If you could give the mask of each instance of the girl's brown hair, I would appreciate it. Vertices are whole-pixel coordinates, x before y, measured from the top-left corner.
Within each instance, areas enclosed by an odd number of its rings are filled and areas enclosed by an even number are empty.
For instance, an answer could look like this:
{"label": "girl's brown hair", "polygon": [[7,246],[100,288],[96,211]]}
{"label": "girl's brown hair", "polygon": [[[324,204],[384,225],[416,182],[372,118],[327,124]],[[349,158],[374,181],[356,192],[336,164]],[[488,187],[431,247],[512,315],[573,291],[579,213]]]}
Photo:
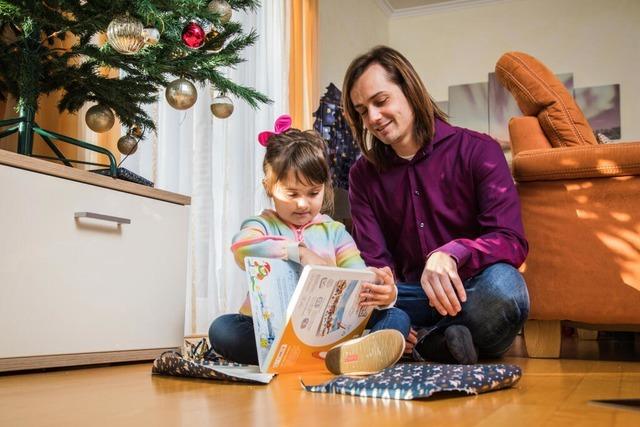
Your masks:
{"label": "girl's brown hair", "polygon": [[[343,109],[347,120],[363,155],[380,170],[385,170],[390,166],[390,162],[385,145],[365,128],[361,115],[355,110],[350,94],[356,82],[371,64],[378,64],[384,68],[389,80],[399,86],[414,112],[414,131],[418,141],[423,145],[427,144],[433,139],[435,121],[436,117],[446,121],[447,116],[436,104],[427,91],[422,81],[409,61],[397,51],[387,46],[377,46],[366,53],[354,59],[348,68],[344,80],[342,98]],[[372,141],[367,143],[368,138]]]}
{"label": "girl's brown hair", "polygon": [[290,129],[282,133],[270,136],[263,162],[263,169],[265,176],[264,184],[268,196],[272,197],[274,187],[276,183],[286,178],[291,170],[299,182],[306,185],[324,184],[324,197],[321,211],[326,214],[333,211],[334,196],[329,166],[327,158],[325,141],[313,130],[303,131],[296,129]]}

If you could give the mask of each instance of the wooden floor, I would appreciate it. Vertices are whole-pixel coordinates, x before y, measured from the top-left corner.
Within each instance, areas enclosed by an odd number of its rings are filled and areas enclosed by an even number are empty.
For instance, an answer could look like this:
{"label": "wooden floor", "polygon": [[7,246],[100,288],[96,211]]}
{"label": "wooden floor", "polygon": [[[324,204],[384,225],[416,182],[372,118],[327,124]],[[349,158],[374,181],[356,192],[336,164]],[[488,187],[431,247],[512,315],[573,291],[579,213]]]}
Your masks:
{"label": "wooden floor", "polygon": [[[514,388],[475,396],[446,396],[417,401],[399,401],[307,393],[300,388],[299,375],[282,375],[266,386],[239,385],[168,377],[151,376],[149,363],[0,376],[0,426],[213,426],[369,426],[531,426],[553,425],[572,426],[640,426],[640,411],[614,409],[588,403],[592,399],[621,398],[640,398],[640,364],[634,361],[579,360],[573,359],[545,360],[509,356],[502,362],[519,364],[525,373],[522,379]],[[305,383],[314,384],[330,378],[327,373],[302,374]],[[590,347],[603,347],[593,342]]]}

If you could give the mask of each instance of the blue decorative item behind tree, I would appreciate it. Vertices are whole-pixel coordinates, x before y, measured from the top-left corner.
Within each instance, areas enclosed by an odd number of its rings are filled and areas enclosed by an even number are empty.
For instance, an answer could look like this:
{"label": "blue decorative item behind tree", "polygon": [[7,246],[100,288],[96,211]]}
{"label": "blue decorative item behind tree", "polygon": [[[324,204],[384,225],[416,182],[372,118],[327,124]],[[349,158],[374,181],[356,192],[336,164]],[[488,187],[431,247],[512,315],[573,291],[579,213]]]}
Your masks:
{"label": "blue decorative item behind tree", "polygon": [[329,160],[332,177],[333,185],[338,188],[348,190],[348,176],[350,167],[360,155],[359,149],[353,138],[348,124],[343,114],[341,103],[341,91],[332,83],[330,83],[325,93],[320,100],[320,105],[313,115],[316,119],[314,123],[314,128],[327,142],[329,153]]}

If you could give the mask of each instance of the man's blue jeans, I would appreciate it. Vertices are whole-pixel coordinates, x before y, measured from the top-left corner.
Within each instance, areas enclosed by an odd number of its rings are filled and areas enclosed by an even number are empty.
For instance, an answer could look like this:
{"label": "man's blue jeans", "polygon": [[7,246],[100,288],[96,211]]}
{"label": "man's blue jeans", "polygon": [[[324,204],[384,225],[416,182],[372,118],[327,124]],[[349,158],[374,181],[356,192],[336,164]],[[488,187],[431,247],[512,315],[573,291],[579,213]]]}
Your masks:
{"label": "man's blue jeans", "polygon": [[[228,360],[240,363],[258,365],[258,358],[252,317],[240,314],[225,314],[215,319],[209,329],[209,338],[213,350]],[[396,308],[391,308],[384,310],[374,310],[367,326],[371,332],[384,329],[395,329],[401,332],[407,338],[410,328],[410,320],[408,314]]]}
{"label": "man's blue jeans", "polygon": [[509,264],[498,263],[488,267],[479,274],[465,281],[464,285],[467,295],[467,301],[461,304],[463,309],[455,316],[441,316],[435,308],[431,307],[424,291],[419,283],[398,283],[398,298],[396,306],[408,314],[414,327],[418,329],[427,328],[433,333],[444,330],[448,326],[457,324],[466,326],[470,330],[474,343],[479,349],[479,356],[486,358],[498,357],[508,350],[527,318],[529,311],[529,298],[525,282],[518,270]]}

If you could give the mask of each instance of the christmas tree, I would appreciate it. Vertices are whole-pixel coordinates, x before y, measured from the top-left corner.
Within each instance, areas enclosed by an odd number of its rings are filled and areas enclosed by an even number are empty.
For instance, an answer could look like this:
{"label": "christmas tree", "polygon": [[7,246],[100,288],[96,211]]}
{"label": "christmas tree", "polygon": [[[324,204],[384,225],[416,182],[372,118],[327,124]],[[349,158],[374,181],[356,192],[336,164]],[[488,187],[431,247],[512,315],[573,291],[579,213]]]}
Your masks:
{"label": "christmas tree", "polygon": [[[86,102],[97,103],[87,113],[86,122],[96,132],[107,131],[113,124],[115,114],[131,136],[140,138],[141,129],[155,130],[155,125],[142,106],[157,101],[159,89],[163,87],[168,101],[174,108],[185,109],[194,104],[198,93],[193,83],[209,82],[223,96],[231,94],[245,101],[255,108],[261,103],[270,102],[266,96],[253,89],[234,83],[223,75],[224,67],[232,67],[243,61],[240,51],[255,42],[257,36],[254,31],[246,33],[232,17],[233,11],[254,10],[258,5],[257,0],[138,0],[46,0],[0,1],[0,100],[10,94],[17,99],[21,118],[1,121],[0,138],[15,132],[20,132],[18,152],[31,155],[34,133],[39,134],[57,155],[62,156],[50,140],[58,139],[106,154],[104,149],[39,128],[33,121],[40,96],[59,90],[64,92],[58,106],[60,112],[76,113]],[[228,116],[229,110],[216,112],[212,104],[212,111],[220,117]],[[118,70],[115,78],[109,70]]]}

